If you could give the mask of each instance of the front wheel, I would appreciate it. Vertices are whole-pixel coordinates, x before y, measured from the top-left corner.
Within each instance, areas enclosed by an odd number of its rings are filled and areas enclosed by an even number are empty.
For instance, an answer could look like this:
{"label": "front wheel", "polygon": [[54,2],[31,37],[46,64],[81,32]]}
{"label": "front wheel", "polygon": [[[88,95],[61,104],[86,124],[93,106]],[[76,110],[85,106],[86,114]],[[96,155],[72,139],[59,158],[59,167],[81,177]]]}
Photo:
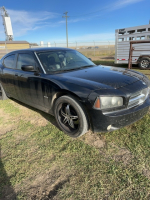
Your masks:
{"label": "front wheel", "polygon": [[141,69],[150,69],[150,59],[148,58],[141,58],[139,64],[138,64]]}
{"label": "front wheel", "polygon": [[84,108],[80,102],[75,98],[74,97],[65,95],[57,99],[56,104],[55,102],[54,112],[56,120],[61,130],[71,137],[78,137],[84,134],[88,131],[88,122],[85,109]]}

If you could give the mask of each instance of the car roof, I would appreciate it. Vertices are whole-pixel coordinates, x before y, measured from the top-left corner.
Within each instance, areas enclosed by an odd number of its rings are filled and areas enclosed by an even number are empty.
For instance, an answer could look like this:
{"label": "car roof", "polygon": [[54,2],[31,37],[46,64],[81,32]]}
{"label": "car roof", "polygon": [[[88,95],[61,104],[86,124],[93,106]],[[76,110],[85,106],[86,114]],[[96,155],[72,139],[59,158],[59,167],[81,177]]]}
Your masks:
{"label": "car roof", "polygon": [[61,50],[74,50],[74,49],[59,47],[37,47],[39,48],[35,48],[23,49],[10,52],[9,54],[13,53],[26,52],[24,51],[35,52],[47,51],[58,50],[56,51]]}

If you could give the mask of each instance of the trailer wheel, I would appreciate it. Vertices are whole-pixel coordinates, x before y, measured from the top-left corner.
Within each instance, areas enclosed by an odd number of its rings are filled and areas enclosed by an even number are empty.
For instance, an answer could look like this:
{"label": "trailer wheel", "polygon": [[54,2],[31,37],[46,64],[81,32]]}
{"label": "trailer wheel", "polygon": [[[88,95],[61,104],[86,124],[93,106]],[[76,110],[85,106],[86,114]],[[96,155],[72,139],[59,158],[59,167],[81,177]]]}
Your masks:
{"label": "trailer wheel", "polygon": [[150,59],[146,57],[142,57],[144,58],[141,58],[138,64],[138,66],[142,69],[150,69]]}

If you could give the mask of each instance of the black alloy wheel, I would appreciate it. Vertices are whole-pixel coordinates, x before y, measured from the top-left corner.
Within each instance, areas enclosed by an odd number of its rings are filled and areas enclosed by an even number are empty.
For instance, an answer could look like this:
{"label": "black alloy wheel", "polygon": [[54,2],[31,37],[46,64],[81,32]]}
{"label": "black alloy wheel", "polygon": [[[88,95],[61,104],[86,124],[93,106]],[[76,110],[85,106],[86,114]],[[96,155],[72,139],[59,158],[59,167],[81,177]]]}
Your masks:
{"label": "black alloy wheel", "polygon": [[58,116],[59,120],[66,131],[77,131],[79,127],[80,124],[79,117],[76,112],[74,108],[69,104],[65,103],[63,103],[59,105],[59,111]]}
{"label": "black alloy wheel", "polygon": [[71,96],[63,96],[59,98],[58,99],[55,104],[55,117],[58,124],[61,130],[71,137],[78,137],[82,135],[88,131],[88,121],[86,116],[86,112],[85,112],[83,107],[80,102],[76,101],[78,100]]}

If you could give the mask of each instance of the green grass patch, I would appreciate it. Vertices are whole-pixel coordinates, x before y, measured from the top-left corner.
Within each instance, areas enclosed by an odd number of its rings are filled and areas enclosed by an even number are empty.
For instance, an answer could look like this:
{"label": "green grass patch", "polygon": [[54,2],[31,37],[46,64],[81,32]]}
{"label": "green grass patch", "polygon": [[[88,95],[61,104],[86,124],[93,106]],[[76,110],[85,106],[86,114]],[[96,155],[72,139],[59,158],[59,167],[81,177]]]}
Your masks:
{"label": "green grass patch", "polygon": [[6,100],[2,102],[2,100],[0,104],[0,109],[1,109],[5,110],[3,111],[10,114],[13,115],[19,114],[20,112],[19,108],[15,107],[14,105],[10,103],[10,100]]}

